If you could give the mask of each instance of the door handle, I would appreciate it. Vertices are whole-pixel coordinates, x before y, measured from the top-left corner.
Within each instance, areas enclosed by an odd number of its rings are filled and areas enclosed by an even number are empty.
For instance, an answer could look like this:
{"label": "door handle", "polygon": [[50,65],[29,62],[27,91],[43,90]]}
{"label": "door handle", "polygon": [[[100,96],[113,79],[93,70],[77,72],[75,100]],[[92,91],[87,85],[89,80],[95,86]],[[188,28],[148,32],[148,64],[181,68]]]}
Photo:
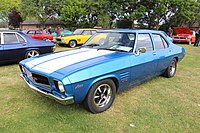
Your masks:
{"label": "door handle", "polygon": [[169,49],[169,53],[170,52],[173,50]]}
{"label": "door handle", "polygon": [[26,46],[26,43],[23,43],[22,46]]}
{"label": "door handle", "polygon": [[153,52],[153,55],[157,55],[157,53],[155,52]]}

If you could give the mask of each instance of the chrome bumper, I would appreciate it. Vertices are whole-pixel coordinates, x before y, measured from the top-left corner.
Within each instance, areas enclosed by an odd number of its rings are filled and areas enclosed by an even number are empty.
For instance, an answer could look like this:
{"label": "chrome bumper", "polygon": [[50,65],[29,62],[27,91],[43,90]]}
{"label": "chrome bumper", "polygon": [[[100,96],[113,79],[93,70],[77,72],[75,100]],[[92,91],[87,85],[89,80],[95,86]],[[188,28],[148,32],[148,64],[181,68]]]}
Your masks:
{"label": "chrome bumper", "polygon": [[62,104],[66,105],[74,103],[74,97],[72,96],[65,98],[61,98],[57,97],[50,93],[46,92],[43,91],[32,85],[28,83],[23,75],[24,74],[20,74],[20,76],[31,89],[33,91],[36,93],[44,96],[57,101]]}

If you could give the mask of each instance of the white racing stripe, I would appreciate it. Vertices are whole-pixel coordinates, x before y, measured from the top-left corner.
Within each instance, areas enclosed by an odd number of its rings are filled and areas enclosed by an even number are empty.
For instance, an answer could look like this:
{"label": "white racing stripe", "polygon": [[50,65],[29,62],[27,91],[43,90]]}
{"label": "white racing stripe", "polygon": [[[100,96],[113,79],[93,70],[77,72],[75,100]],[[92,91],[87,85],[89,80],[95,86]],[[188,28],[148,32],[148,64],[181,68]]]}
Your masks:
{"label": "white racing stripe", "polygon": [[[108,51],[102,50],[98,51],[95,49],[91,49],[83,52],[81,52],[74,50],[78,53],[74,54],[66,54],[66,56],[59,55],[62,57],[58,58],[52,58],[52,60],[46,61],[45,62],[45,58],[44,56],[44,63],[39,62],[41,63],[39,64],[36,62],[34,62],[38,64],[34,67],[32,68],[35,70],[41,71],[49,74],[64,67],[83,61],[93,58],[101,56],[115,52],[113,51]],[[51,58],[47,56],[46,56],[46,58]],[[57,56],[56,54],[53,56]],[[39,57],[38,59],[40,59]],[[33,62],[32,63],[33,65]]]}
{"label": "white racing stripe", "polygon": [[38,58],[34,59],[26,63],[25,65],[29,67],[30,68],[31,68],[36,65],[37,65],[46,61],[52,60],[60,57],[69,55],[74,54],[76,53],[86,51],[83,49],[78,49],[76,50],[67,51],[63,52],[59,52],[54,54],[47,55],[49,56],[45,56]]}

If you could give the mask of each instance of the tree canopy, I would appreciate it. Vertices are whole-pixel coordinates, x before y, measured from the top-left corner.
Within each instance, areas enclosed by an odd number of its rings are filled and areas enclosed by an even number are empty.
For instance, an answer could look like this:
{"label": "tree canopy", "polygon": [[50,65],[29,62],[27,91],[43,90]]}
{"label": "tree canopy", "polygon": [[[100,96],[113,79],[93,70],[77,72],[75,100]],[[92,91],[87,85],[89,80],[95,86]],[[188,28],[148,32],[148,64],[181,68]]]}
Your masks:
{"label": "tree canopy", "polygon": [[122,27],[125,21],[130,24],[134,24],[140,27],[144,28],[155,29],[159,29],[161,25],[180,26],[180,27],[185,26],[191,27],[195,23],[200,23],[200,0],[137,0],[96,0],[47,0],[2,0],[0,7],[0,20],[7,20],[8,15],[14,7],[16,9],[21,13],[23,20],[30,18],[38,19],[43,25],[49,18],[55,18],[60,20],[68,27],[87,27],[102,26],[105,28],[110,28],[120,26],[115,23],[119,21]]}

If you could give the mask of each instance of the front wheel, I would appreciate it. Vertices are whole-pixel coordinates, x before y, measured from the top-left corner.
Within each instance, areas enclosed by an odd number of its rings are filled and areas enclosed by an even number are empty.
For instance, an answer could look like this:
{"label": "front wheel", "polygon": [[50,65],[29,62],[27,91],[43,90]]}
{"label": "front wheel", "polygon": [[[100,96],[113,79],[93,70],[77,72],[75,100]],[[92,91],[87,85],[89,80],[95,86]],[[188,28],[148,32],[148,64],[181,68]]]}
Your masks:
{"label": "front wheel", "polygon": [[115,98],[116,92],[116,87],[114,82],[110,79],[104,79],[106,80],[102,80],[94,84],[89,91],[87,96],[85,100],[84,99],[84,104],[87,109],[91,112],[95,114],[96,113],[100,113],[110,108]]}
{"label": "front wheel", "polygon": [[39,51],[35,50],[31,50],[27,52],[25,56],[25,58],[30,58],[35,56],[39,56],[40,55]]}
{"label": "front wheel", "polygon": [[174,76],[176,72],[177,66],[177,61],[178,60],[174,59],[170,62],[170,64],[163,75],[166,77],[170,78]]}
{"label": "front wheel", "polygon": [[77,43],[77,42],[73,40],[69,42],[69,46],[72,48],[76,47]]}

